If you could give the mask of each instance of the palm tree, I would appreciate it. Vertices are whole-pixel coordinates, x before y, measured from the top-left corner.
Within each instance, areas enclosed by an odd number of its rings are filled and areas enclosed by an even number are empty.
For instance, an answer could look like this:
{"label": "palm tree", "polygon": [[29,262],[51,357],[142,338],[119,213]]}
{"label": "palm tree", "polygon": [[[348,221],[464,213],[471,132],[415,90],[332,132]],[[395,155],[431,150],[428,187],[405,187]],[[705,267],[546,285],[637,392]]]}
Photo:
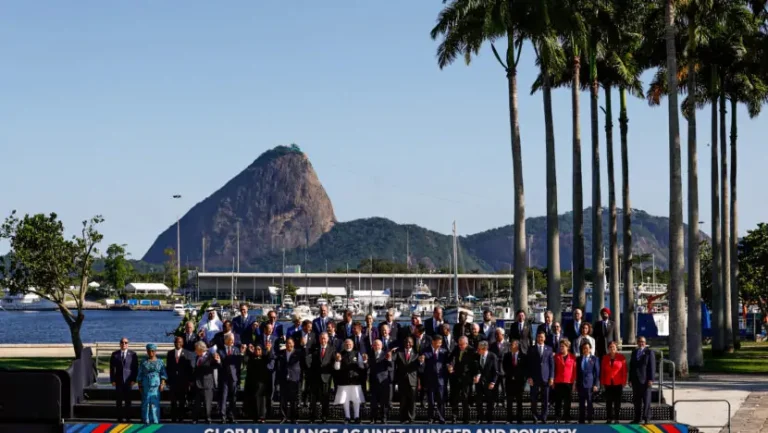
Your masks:
{"label": "palm tree", "polygon": [[[514,228],[514,279],[514,303],[517,309],[528,310],[528,294],[526,274],[526,256],[524,188],[523,179],[517,84],[517,70],[523,39],[519,24],[522,17],[520,6],[515,2],[499,0],[452,0],[440,13],[435,26],[430,33],[432,39],[442,38],[437,51],[438,64],[441,69],[452,63],[461,54],[468,64],[473,55],[477,55],[484,42],[490,42],[495,57],[505,71],[507,79],[509,102],[509,117],[511,133],[511,145],[513,164],[515,221]],[[507,47],[505,61],[501,57],[492,42],[503,38],[507,39]]]}
{"label": "palm tree", "polygon": [[683,286],[684,272],[684,245],[682,209],[682,191],[681,148],[679,132],[677,66],[675,12],[674,0],[666,0],[665,14],[667,79],[669,86],[668,108],[669,124],[670,191],[669,232],[670,244],[669,248],[670,264],[670,284],[668,294],[670,313],[670,327],[669,344],[671,361],[675,363],[677,371],[683,376],[687,376],[688,371],[687,356],[685,293]]}

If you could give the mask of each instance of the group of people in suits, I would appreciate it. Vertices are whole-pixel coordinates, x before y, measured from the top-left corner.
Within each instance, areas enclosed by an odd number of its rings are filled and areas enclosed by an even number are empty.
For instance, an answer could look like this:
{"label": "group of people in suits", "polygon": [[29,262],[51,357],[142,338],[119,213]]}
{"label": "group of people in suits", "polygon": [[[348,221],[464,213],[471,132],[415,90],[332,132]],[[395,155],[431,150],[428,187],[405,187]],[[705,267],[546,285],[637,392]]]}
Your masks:
{"label": "group of people in suits", "polygon": [[[399,396],[401,423],[414,423],[416,403],[426,396],[430,422],[446,423],[445,407],[451,405],[452,422],[470,423],[470,406],[476,406],[476,422],[492,423],[495,404],[507,405],[507,422],[522,422],[523,391],[530,387],[532,413],[536,422],[547,422],[551,396],[554,401],[556,421],[569,422],[572,393],[578,394],[578,422],[593,422],[593,396],[602,388],[606,399],[609,422],[617,422],[623,388],[629,381],[634,390],[635,422],[650,420],[650,394],[655,371],[655,357],[641,336],[629,360],[618,353],[609,309],[603,309],[594,325],[582,320],[582,311],[575,309],[573,321],[562,327],[547,312],[544,323],[533,330],[523,311],[516,312],[516,321],[506,330],[497,326],[491,311],[485,311],[481,323],[469,323],[463,313],[456,324],[446,323],[440,307],[422,324],[420,315],[412,315],[410,324],[399,325],[390,312],[377,327],[369,315],[365,324],[353,321],[350,311],[338,323],[330,319],[325,305],[315,320],[298,321],[285,329],[272,311],[263,324],[248,313],[248,306],[242,305],[239,317],[223,322],[218,333],[196,331],[194,323],[187,323],[184,334],[176,336],[165,362],[173,422],[184,422],[187,402],[192,400],[192,422],[203,419],[210,423],[213,398],[217,396],[221,422],[235,422],[236,399],[242,372],[245,368],[244,409],[256,423],[272,416],[272,398],[279,396],[282,423],[297,423],[298,405],[309,400],[309,422],[328,422],[330,404],[343,405],[345,422],[360,422],[360,407],[368,400],[371,410],[371,423],[388,422],[393,396]],[[136,381],[138,357],[127,349],[127,339],[121,339],[121,349],[113,354],[109,372],[117,392],[118,418],[127,419],[124,407],[130,408],[129,391]]]}

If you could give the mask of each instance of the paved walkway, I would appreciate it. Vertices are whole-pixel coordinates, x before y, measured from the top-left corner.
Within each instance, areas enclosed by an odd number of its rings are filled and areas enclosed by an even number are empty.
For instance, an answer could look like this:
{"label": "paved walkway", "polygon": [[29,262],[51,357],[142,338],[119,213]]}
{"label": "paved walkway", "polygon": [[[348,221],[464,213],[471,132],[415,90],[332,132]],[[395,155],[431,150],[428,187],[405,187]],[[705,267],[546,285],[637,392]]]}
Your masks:
{"label": "paved walkway", "polygon": [[[732,418],[731,432],[736,433],[751,433],[768,432],[768,392],[751,392],[747,398]],[[727,427],[720,432],[728,433]]]}

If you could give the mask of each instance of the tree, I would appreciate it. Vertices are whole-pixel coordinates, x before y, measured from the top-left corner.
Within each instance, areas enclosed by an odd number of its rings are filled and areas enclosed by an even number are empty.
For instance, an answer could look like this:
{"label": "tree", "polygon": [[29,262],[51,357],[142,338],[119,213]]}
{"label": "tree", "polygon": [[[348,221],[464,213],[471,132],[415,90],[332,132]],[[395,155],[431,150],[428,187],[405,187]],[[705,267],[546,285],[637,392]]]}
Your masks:
{"label": "tree", "polygon": [[178,278],[177,267],[176,251],[172,248],[165,248],[164,253],[168,258],[164,265],[164,283],[169,284],[172,290],[180,287],[179,276]]}
{"label": "tree", "polygon": [[[520,24],[525,17],[522,5],[515,1],[495,0],[453,0],[440,12],[436,25],[430,33],[432,39],[442,38],[437,50],[438,65],[441,69],[453,63],[459,55],[469,64],[473,56],[477,55],[484,42],[490,42],[494,56],[505,71],[507,82],[509,102],[509,116],[513,165],[514,209],[514,275],[524,275],[526,266],[525,212],[523,170],[520,133],[517,82],[517,68],[524,39]],[[527,278],[514,278],[514,307],[528,310],[528,297]],[[501,58],[493,43],[500,39],[506,39],[507,45],[505,60]]]}
{"label": "tree", "polygon": [[665,17],[665,30],[667,78],[669,86],[668,108],[670,181],[669,226],[669,248],[671,283],[669,287],[668,295],[670,310],[670,334],[669,341],[671,361],[675,363],[677,371],[684,377],[688,375],[685,299],[684,282],[684,247],[683,243],[682,192],[681,148],[679,132],[677,65],[676,44],[675,7],[674,0],[665,0],[666,4]]}
{"label": "tree", "polygon": [[738,251],[741,271],[741,284],[742,294],[745,304],[757,304],[764,315],[768,314],[768,224],[764,223],[759,223],[756,229],[749,231],[745,237],[741,240]]}
{"label": "tree", "polygon": [[[96,245],[102,240],[102,236],[95,227],[104,220],[100,215],[82,222],[81,235],[66,239],[64,233],[64,226],[55,213],[27,215],[20,219],[14,210],[0,228],[0,239],[7,239],[10,243],[10,252],[5,261],[0,261],[0,273],[3,285],[15,294],[35,294],[56,304],[69,329],[76,359],[81,357],[83,346],[80,331],[85,318],[84,307],[92,265],[98,252]],[[66,303],[70,300],[74,301],[76,312],[69,308]]]}
{"label": "tree", "polygon": [[131,265],[126,259],[127,254],[125,249],[125,245],[111,244],[106,251],[107,256],[104,260],[104,274],[105,282],[113,288],[119,291],[123,290],[131,273]]}

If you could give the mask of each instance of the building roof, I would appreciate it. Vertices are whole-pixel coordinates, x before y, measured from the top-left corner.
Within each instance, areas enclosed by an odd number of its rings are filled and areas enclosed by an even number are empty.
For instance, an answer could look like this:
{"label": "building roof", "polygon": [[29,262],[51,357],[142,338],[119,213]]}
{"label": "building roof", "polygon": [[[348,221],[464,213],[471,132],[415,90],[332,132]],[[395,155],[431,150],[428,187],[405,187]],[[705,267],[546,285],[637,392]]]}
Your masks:
{"label": "building roof", "polygon": [[166,285],[159,283],[128,283],[125,288],[126,291],[134,291],[138,292],[145,291],[172,292]]}
{"label": "building roof", "polygon": [[[330,297],[339,296],[344,297],[347,295],[347,291],[345,287],[297,287],[296,296],[326,296]],[[269,291],[270,295],[275,295],[279,294],[280,290],[278,287],[270,286]]]}

